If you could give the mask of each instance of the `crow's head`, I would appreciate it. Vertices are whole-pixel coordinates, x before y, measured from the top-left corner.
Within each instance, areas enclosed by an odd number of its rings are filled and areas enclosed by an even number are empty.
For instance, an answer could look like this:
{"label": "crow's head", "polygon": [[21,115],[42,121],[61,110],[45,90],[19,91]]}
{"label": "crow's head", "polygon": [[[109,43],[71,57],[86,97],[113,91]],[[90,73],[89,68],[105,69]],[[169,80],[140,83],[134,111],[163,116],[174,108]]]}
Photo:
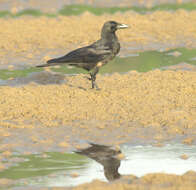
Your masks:
{"label": "crow's head", "polygon": [[113,33],[117,30],[119,29],[123,29],[128,27],[129,26],[125,24],[121,24],[114,21],[109,21],[105,22],[103,26],[102,31],[106,32]]}

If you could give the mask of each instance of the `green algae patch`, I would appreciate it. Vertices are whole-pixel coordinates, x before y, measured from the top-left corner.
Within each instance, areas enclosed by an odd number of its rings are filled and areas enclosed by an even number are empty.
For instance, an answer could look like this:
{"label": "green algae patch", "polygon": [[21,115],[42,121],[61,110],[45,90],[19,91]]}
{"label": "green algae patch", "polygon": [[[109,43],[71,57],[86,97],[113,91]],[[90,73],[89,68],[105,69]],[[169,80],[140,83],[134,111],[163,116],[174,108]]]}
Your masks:
{"label": "green algae patch", "polygon": [[23,162],[18,163],[17,166],[12,166],[7,169],[0,172],[0,178],[19,179],[32,177],[49,175],[50,174],[55,172],[62,171],[73,170],[73,168],[77,168],[78,169],[88,163],[87,159],[83,156],[77,155],[79,154],[69,153],[58,153],[53,152],[51,153],[36,154],[28,155],[22,155],[17,157],[22,158],[26,160]]}
{"label": "green algae patch", "polygon": [[33,72],[37,72],[42,70],[37,68],[32,67],[32,68],[25,69],[21,70],[10,70],[4,69],[0,70],[0,79],[6,80],[7,79],[15,78],[20,77],[24,77]]}
{"label": "green algae patch", "polygon": [[138,7],[134,6],[130,7],[97,7],[86,5],[68,5],[61,9],[58,13],[64,15],[68,16],[69,15],[79,15],[85,12],[89,12],[95,15],[110,14],[114,14],[118,12],[119,12],[123,13],[129,11],[135,11],[135,12],[144,14],[149,12],[160,11],[175,11],[179,9],[183,9],[189,11],[195,10],[196,8],[196,4],[194,3],[184,3],[180,4],[164,4],[158,5],[151,7]]}

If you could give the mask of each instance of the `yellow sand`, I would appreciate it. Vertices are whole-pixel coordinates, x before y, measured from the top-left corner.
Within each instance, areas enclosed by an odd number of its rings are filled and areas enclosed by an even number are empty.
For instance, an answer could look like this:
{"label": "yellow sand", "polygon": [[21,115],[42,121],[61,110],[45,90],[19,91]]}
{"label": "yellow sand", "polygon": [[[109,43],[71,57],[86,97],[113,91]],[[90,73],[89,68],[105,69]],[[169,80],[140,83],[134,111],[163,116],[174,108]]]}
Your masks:
{"label": "yellow sand", "polygon": [[109,20],[113,20],[130,25],[129,29],[119,31],[118,34],[120,40],[127,43],[132,42],[140,43],[142,45],[154,42],[166,44],[170,44],[174,46],[178,46],[184,44],[188,47],[196,46],[196,11],[188,12],[183,10],[179,10],[172,13],[165,11],[158,11],[147,15],[143,15],[133,12],[128,12],[123,14],[119,13],[112,15],[96,16],[89,13],[85,13],[80,16],[60,16],[56,18],[38,17],[20,17],[16,19],[14,18],[1,18],[0,33],[0,51],[2,52],[0,56],[5,58],[7,53],[12,53],[16,55],[24,54],[26,56],[31,58],[42,50],[57,48],[70,48],[74,45],[79,46],[86,45],[98,39],[100,35],[100,30],[104,22]]}
{"label": "yellow sand", "polygon": [[[138,178],[134,176],[127,176],[123,177],[124,179],[118,181],[111,184],[110,184],[96,180],[92,182],[89,184],[79,185],[78,187],[74,187],[73,190],[87,190],[85,189],[92,190],[103,190],[101,189],[108,190],[147,190],[145,189],[152,190],[195,190],[196,186],[196,172],[192,171],[190,171],[185,174],[181,176],[168,174],[148,174],[140,178]],[[63,189],[61,190],[65,189],[67,188],[61,188]]]}
{"label": "yellow sand", "polygon": [[[145,73],[130,72],[124,75],[114,74],[111,76],[98,76],[97,82],[102,89],[98,91],[90,89],[91,84],[84,75],[80,75],[71,77],[66,77],[67,84],[59,85],[49,85],[45,86],[33,84],[27,85],[23,87],[0,87],[0,117],[1,119],[0,126],[11,127],[29,127],[38,125],[47,126],[57,126],[73,124],[73,121],[89,121],[93,120],[98,121],[117,121],[118,125],[124,122],[134,121],[145,126],[169,127],[171,133],[178,133],[183,134],[188,129],[193,129],[196,134],[196,76],[195,72],[181,71],[176,72],[172,71],[162,71],[157,70]],[[103,128],[108,126],[102,126]],[[81,87],[86,89],[81,89]],[[12,121],[11,123],[7,121]]]}

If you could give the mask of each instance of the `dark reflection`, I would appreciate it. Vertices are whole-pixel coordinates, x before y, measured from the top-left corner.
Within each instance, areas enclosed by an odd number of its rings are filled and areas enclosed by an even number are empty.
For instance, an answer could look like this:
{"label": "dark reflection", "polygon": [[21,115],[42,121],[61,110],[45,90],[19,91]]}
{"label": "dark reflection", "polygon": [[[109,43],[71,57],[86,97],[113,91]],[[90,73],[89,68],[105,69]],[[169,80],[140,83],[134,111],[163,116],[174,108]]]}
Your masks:
{"label": "dark reflection", "polygon": [[122,153],[120,150],[116,150],[114,149],[110,146],[101,145],[90,143],[91,146],[85,149],[74,151],[79,154],[84,155],[96,161],[102,165],[103,165],[104,169],[104,174],[108,181],[112,181],[116,179],[119,179],[121,175],[119,174],[118,169],[120,166],[120,160],[118,159],[118,155]]}

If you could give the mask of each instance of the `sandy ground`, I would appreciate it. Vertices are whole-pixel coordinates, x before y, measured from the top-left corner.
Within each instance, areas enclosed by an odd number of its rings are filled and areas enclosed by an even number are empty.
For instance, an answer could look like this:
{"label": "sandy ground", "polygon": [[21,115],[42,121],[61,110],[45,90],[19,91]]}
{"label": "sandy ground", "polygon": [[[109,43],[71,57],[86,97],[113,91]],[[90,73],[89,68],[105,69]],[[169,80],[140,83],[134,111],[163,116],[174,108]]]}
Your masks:
{"label": "sandy ground", "polygon": [[[0,86],[0,142],[1,159],[0,170],[5,170],[8,166],[1,163],[5,158],[9,160],[15,151],[24,154],[49,151],[64,151],[80,148],[88,141],[104,144],[117,145],[125,142],[142,143],[150,143],[160,147],[170,140],[177,140],[190,145],[196,143],[196,77],[195,72],[187,71],[164,71],[156,70],[145,73],[139,73],[134,71],[121,75],[117,73],[103,76],[98,75],[97,82],[101,89],[100,91],[90,89],[90,81],[86,80],[86,75],[68,76],[60,76],[57,80],[57,84],[43,85],[31,82],[26,85],[17,87]],[[116,20],[130,25],[131,29],[118,32],[120,39],[124,45],[139,44],[143,47],[153,43],[163,44],[163,47],[177,47],[181,46],[190,47],[196,47],[196,11],[188,12],[181,10],[173,13],[163,12],[156,12],[145,16],[130,12],[125,14],[107,15],[99,17],[86,13],[79,17],[36,18],[30,17],[23,17],[16,19],[1,19],[0,34],[1,65],[7,65],[14,64],[18,57],[24,56],[26,66],[39,64],[37,60],[31,62],[36,56],[46,52],[40,61],[44,61],[54,54],[47,53],[59,48],[66,50],[88,44],[99,38],[99,31],[105,20]],[[119,181],[113,184],[96,181],[89,185],[82,185],[74,189],[147,189],[166,189],[195,190],[195,172],[190,172],[182,176],[162,174],[150,174],[138,179],[132,176],[131,181]],[[64,81],[58,83],[58,79]]]}
{"label": "sandy ground", "polygon": [[[41,85],[31,84],[21,87],[0,87],[1,93],[0,108],[1,126],[10,127],[21,127],[21,123],[24,127],[28,127],[38,125],[55,127],[61,125],[67,125],[75,121],[79,121],[83,120],[88,121],[92,120],[105,121],[118,121],[119,125],[126,121],[131,121],[138,122],[144,126],[151,126],[155,125],[172,127],[176,126],[184,128],[193,128],[195,125],[196,112],[195,108],[196,90],[196,77],[195,72],[181,71],[176,72],[172,71],[166,71],[162,72],[158,70],[145,73],[130,72],[127,74],[121,75],[116,73],[111,76],[98,76],[97,82],[101,88],[101,91],[91,90],[90,82],[85,78],[85,74],[71,77],[66,77],[67,83],[59,85]],[[9,123],[10,120],[14,123]]]}
{"label": "sandy ground", "polygon": [[[132,175],[128,176],[123,176],[118,180],[112,183],[102,182],[98,180],[94,180],[93,182],[77,186],[77,187],[70,188],[60,187],[48,188],[30,187],[32,188],[24,187],[25,188],[20,187],[19,186],[20,190],[48,190],[46,189],[55,190],[71,190],[69,189],[76,190],[108,190],[125,190],[129,189],[134,190],[147,190],[145,189],[152,190],[195,190],[196,186],[196,172],[192,171],[190,171],[181,176],[170,174],[161,174],[163,173],[155,174],[148,174],[142,177],[138,178],[137,177]],[[5,187],[9,184],[13,184],[14,183],[10,180],[6,179],[0,179],[0,184]],[[16,190],[18,189],[17,187]]]}
{"label": "sandy ground", "polygon": [[129,29],[118,31],[118,35],[122,45],[122,49],[126,49],[126,51],[138,51],[158,49],[159,50],[166,50],[170,48],[181,47],[196,47],[196,11],[188,12],[181,10],[172,13],[164,11],[159,11],[146,15],[142,15],[132,12],[128,12],[124,14],[118,13],[114,15],[109,15],[97,16],[86,13],[80,16],[76,16],[51,18],[41,17],[37,18],[33,17],[21,17],[16,19],[10,18],[4,19],[0,19],[1,24],[0,27],[0,49],[1,53],[0,58],[0,64],[1,68],[5,68],[9,65],[18,65],[22,64],[24,66],[37,65],[44,62],[51,57],[64,54],[70,50],[79,47],[89,44],[99,39],[101,27],[106,20],[113,20],[130,25]]}
{"label": "sandy ground", "polygon": [[[91,182],[93,183],[81,185],[71,189],[76,190],[87,190],[85,189],[92,190],[101,190],[103,189],[108,190],[112,189],[117,190],[125,190],[129,189],[134,190],[147,190],[145,189],[154,190],[158,190],[156,189],[163,190],[171,190],[175,189],[182,190],[194,190],[196,187],[196,172],[191,171],[181,176],[174,175],[160,174],[149,174],[144,176],[140,178],[138,178],[134,176],[127,176],[113,183],[108,184],[108,183],[97,181]],[[59,190],[62,189],[62,190],[65,188],[59,188]]]}
{"label": "sandy ground", "polygon": [[11,151],[14,149],[22,153],[26,152],[41,151],[54,151],[57,147],[61,152],[80,145],[83,140],[114,145],[126,142],[134,142],[158,144],[177,138],[182,142],[188,144],[196,144],[196,77],[195,72],[187,71],[164,71],[156,70],[145,73],[140,73],[133,71],[123,75],[117,74],[102,76],[98,75],[97,82],[102,89],[99,91],[90,89],[90,81],[86,80],[86,75],[69,76],[65,76],[63,84],[43,85],[37,84],[33,82],[21,87],[16,87],[0,86],[1,93],[0,108],[1,144],[0,149],[3,151]]}

